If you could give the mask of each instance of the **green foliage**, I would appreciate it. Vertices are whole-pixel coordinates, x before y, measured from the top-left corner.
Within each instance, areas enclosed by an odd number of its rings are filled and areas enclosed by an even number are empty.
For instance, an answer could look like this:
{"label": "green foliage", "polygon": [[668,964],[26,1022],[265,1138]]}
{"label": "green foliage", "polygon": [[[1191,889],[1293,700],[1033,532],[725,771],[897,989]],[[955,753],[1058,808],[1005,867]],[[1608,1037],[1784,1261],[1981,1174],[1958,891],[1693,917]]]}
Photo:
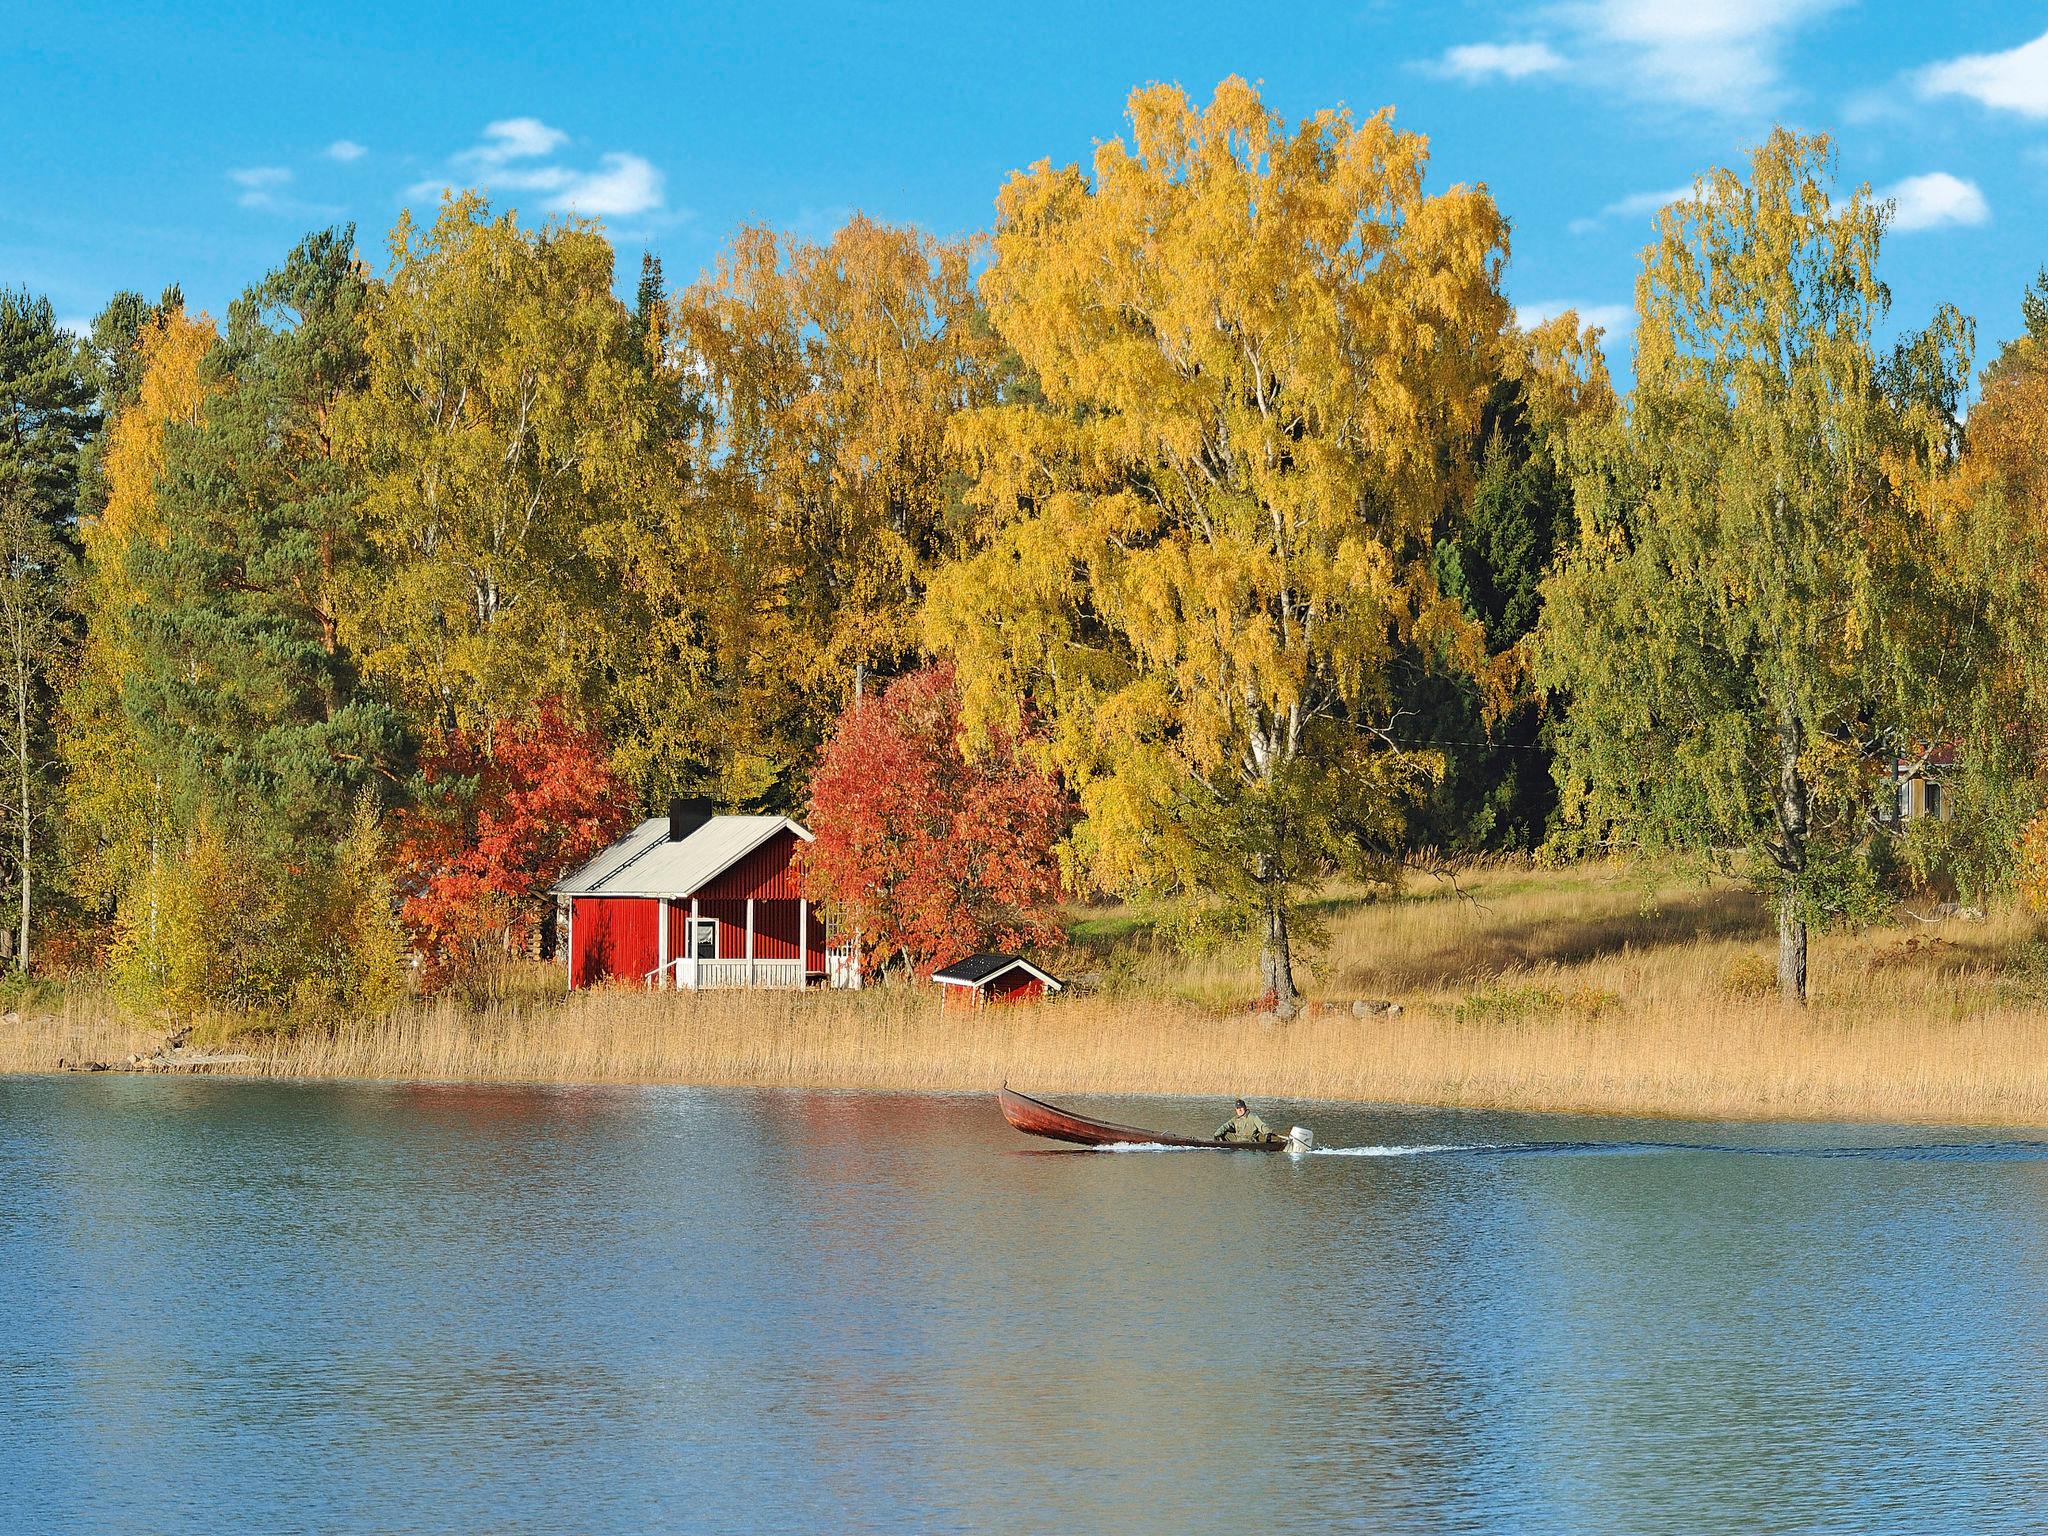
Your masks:
{"label": "green foliage", "polygon": [[367,1016],[391,1007],[405,992],[405,958],[375,801],[366,794],[357,801],[343,840],[328,862],[312,867],[294,862],[286,849],[264,848],[227,834],[208,816],[184,835],[177,853],[149,874],[120,909],[111,965],[118,995],[133,1008],[167,1007],[179,1014],[212,1012],[287,1013],[294,1018],[349,1012]]}
{"label": "green foliage", "polygon": [[361,314],[366,292],[347,229],[308,236],[281,267],[232,306],[227,335],[205,362],[212,383],[201,419],[169,426],[155,495],[163,534],[127,544],[123,569],[136,599],[122,701],[131,729],[154,744],[150,755],[172,765],[186,795],[239,825],[254,825],[312,851],[332,849],[365,787],[395,780],[403,750],[400,724],[390,704],[360,679],[355,659],[341,641],[343,615],[366,580],[361,490],[340,457],[330,425],[341,401],[360,388],[366,371]]}
{"label": "green foliage", "polygon": [[34,958],[34,918],[54,881],[49,837],[57,772],[51,706],[77,636],[73,597],[73,526],[80,496],[84,447],[97,424],[93,392],[78,345],[58,328],[49,300],[0,290],[0,758],[0,871],[4,871],[10,910],[0,951],[24,971]]}
{"label": "green foliage", "polygon": [[[1938,554],[1895,479],[1916,436],[1914,417],[1883,391],[1871,335],[1889,300],[1875,268],[1885,212],[1864,193],[1834,204],[1827,144],[1778,132],[1753,156],[1748,183],[1721,169],[1663,214],[1638,287],[1637,389],[1625,419],[1572,434],[1580,538],[1547,589],[1536,674],[1572,700],[1556,731],[1563,817],[1571,834],[1687,854],[1746,878],[1778,898],[1785,991],[1803,998],[1807,924],[1866,916],[1877,898],[1871,838],[1883,835],[1889,751],[1920,723],[1917,686],[1939,630],[1926,577]],[[1954,350],[1932,345],[1913,356],[1921,395],[1950,399]]]}
{"label": "green foliage", "polygon": [[[1577,336],[1573,316],[1523,340],[1531,353],[1523,377],[1504,377],[1495,385],[1486,416],[1479,473],[1467,503],[1443,521],[1431,560],[1440,587],[1481,628],[1490,655],[1505,656],[1521,648],[1540,617],[1543,580],[1572,531],[1570,484],[1561,466],[1566,424],[1579,415],[1611,408],[1611,397],[1593,340]],[[1532,850],[1544,841],[1557,799],[1540,700],[1523,697],[1504,708],[1490,704],[1476,681],[1455,664],[1424,655],[1402,670],[1397,719],[1402,737],[1441,745],[1445,771],[1408,818],[1408,842],[1455,853]],[[1531,388],[1540,357],[1549,364],[1551,392]],[[1543,356],[1568,336],[1573,355]],[[1544,407],[1557,397],[1569,402],[1568,416]]]}
{"label": "green foliage", "polygon": [[1620,1008],[1621,998],[1614,992],[1585,985],[1564,990],[1533,983],[1512,983],[1503,981],[1466,996],[1456,1005],[1454,1016],[1459,1023],[1487,1025],[1513,1024],[1565,1014],[1591,1019],[1606,1017]]}
{"label": "green foliage", "polygon": [[616,556],[642,510],[669,493],[652,437],[662,405],[629,313],[612,292],[612,248],[596,230],[573,222],[528,232],[472,194],[448,201],[426,230],[402,215],[390,239],[391,274],[364,305],[367,376],[337,411],[337,438],[360,480],[363,531],[377,574],[341,618],[341,635],[416,721],[483,731],[552,697],[595,703],[609,668],[636,666],[648,629]]}

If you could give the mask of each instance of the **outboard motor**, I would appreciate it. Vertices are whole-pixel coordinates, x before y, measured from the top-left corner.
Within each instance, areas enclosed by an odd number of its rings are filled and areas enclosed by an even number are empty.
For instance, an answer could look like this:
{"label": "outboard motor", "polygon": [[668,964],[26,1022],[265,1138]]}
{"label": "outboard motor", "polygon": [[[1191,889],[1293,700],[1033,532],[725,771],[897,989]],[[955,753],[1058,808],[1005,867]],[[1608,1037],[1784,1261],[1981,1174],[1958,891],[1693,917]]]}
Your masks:
{"label": "outboard motor", "polygon": [[1288,1138],[1290,1155],[1299,1155],[1312,1150],[1315,1141],[1311,1129],[1301,1126],[1295,1126],[1290,1130]]}

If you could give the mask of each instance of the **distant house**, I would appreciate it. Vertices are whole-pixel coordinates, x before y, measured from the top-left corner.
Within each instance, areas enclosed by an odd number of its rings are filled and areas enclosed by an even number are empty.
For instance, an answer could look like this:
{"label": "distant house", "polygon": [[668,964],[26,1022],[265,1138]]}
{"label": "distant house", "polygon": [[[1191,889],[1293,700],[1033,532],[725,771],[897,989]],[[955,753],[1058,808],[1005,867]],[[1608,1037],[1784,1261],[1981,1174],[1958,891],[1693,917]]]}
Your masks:
{"label": "distant house", "polygon": [[1937,747],[1913,759],[1894,759],[1893,770],[1897,822],[1902,826],[1911,821],[1924,818],[1945,820],[1953,817],[1953,805],[1947,793],[1945,778],[1956,766],[1956,754],[1951,747]]}
{"label": "distant house", "polygon": [[1063,990],[1064,983],[1028,960],[1015,954],[977,953],[934,972],[932,980],[941,987],[944,1002],[980,1005],[1032,1000]]}
{"label": "distant house", "polygon": [[573,989],[611,980],[694,989],[761,987],[794,989],[816,984],[857,987],[860,978],[849,946],[830,946],[822,913],[806,897],[793,856],[813,834],[786,816],[714,815],[703,801],[677,801],[666,818],[649,818],[552,888],[566,917],[569,986]]}

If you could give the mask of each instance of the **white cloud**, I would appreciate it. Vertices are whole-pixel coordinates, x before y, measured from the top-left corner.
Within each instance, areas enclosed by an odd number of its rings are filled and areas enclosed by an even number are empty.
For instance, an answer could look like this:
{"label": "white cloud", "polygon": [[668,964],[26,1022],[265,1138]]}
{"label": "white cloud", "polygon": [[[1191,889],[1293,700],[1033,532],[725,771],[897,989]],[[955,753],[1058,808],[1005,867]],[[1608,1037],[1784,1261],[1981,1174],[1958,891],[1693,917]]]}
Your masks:
{"label": "white cloud", "polygon": [[602,169],[576,175],[563,185],[548,205],[553,209],[591,217],[635,215],[660,208],[664,200],[664,174],[643,157],[628,153],[608,153],[601,157]]}
{"label": "white cloud", "polygon": [[1572,220],[1569,227],[1573,234],[1587,234],[1611,219],[1638,219],[1655,213],[1670,204],[1693,196],[1694,188],[1690,185],[1664,190],[1631,194],[1604,206],[1596,216]]}
{"label": "white cloud", "polygon": [[539,204],[545,211],[597,218],[630,216],[660,211],[665,205],[665,174],[644,156],[621,151],[602,153],[594,167],[557,158],[557,153],[570,143],[569,135],[531,116],[494,121],[486,126],[481,142],[450,157],[450,175],[418,181],[406,190],[410,198],[434,197],[452,184],[476,184],[493,193],[539,192]]}
{"label": "white cloud", "polygon": [[457,156],[458,162],[497,166],[513,160],[546,157],[567,143],[569,135],[531,116],[492,121],[484,129],[483,142]]}
{"label": "white cloud", "polygon": [[1895,202],[1892,230],[1908,232],[1954,225],[1978,225],[1987,222],[1991,211],[1977,184],[1942,171],[1903,179],[1879,195]]}
{"label": "white cloud", "polygon": [[1915,78],[1919,94],[1926,98],[1959,95],[1974,99],[1984,106],[2036,118],[2048,117],[2048,34],[2005,52],[1962,56],[1921,69]]}
{"label": "white cloud", "polygon": [[293,181],[293,173],[289,168],[278,166],[258,166],[230,170],[227,174],[229,180],[242,189],[237,198],[238,205],[248,208],[266,208],[278,206],[278,192]]}
{"label": "white cloud", "polygon": [[1523,330],[1530,330],[1568,311],[1575,311],[1581,328],[1594,325],[1610,336],[1620,336],[1632,331],[1637,321],[1632,304],[1590,304],[1558,300],[1518,305],[1516,309],[1516,323]]}
{"label": "white cloud", "polygon": [[1590,75],[1643,100],[1724,113],[1749,113],[1769,108],[1783,95],[1781,66],[1785,45],[1793,32],[1844,4],[1847,0],[1571,0],[1550,10],[1555,21],[1576,35],[1575,51],[1591,66]]}
{"label": "white cloud", "polygon": [[1450,47],[1430,69],[1433,73],[1474,82],[1497,76],[1513,80],[1562,71],[1567,61],[1544,42],[1468,44]]}
{"label": "white cloud", "polygon": [[325,158],[341,163],[351,163],[364,157],[369,152],[364,145],[348,139],[339,139],[330,144],[323,152]]}

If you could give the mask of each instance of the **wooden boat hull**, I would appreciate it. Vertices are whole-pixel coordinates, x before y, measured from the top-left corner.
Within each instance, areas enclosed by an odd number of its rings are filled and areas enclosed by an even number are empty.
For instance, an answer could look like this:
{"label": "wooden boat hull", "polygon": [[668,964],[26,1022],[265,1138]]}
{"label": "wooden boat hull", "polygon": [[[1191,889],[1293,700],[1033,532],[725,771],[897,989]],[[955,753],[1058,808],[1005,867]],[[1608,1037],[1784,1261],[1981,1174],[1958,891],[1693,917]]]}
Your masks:
{"label": "wooden boat hull", "polygon": [[1276,1135],[1266,1142],[1232,1142],[1211,1138],[1191,1138],[1110,1123],[1075,1114],[1003,1087],[998,1094],[998,1103],[1007,1122],[1020,1132],[1070,1144],[1088,1146],[1136,1144],[1232,1151],[1282,1151],[1290,1145],[1288,1138]]}

